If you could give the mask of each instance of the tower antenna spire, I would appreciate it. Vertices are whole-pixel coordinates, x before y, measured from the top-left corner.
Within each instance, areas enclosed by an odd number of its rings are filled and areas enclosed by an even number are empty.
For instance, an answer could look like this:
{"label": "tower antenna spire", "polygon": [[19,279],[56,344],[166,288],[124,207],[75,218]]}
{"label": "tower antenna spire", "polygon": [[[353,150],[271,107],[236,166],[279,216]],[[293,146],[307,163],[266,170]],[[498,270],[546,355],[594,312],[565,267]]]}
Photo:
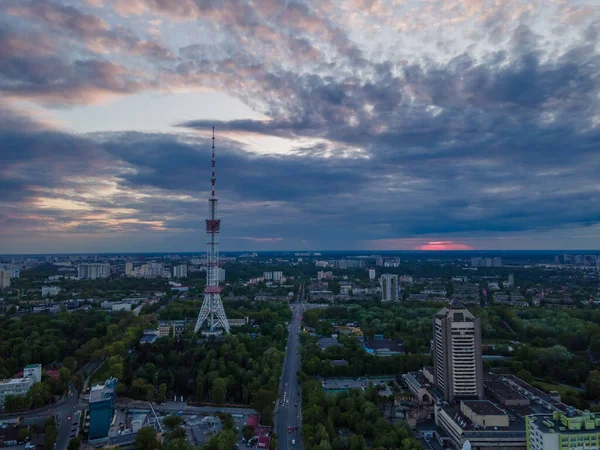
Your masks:
{"label": "tower antenna spire", "polygon": [[219,275],[220,271],[219,262],[219,244],[218,239],[220,231],[220,219],[217,218],[217,208],[218,200],[215,194],[216,175],[215,170],[215,128],[212,126],[212,145],[211,168],[211,195],[209,199],[209,217],[206,221],[206,232],[208,237],[207,266],[207,276],[203,302],[195,325],[194,332],[196,333],[206,324],[208,329],[204,330],[203,333],[209,335],[215,335],[221,332],[220,328],[227,333],[231,332],[220,295],[221,289],[219,285]]}

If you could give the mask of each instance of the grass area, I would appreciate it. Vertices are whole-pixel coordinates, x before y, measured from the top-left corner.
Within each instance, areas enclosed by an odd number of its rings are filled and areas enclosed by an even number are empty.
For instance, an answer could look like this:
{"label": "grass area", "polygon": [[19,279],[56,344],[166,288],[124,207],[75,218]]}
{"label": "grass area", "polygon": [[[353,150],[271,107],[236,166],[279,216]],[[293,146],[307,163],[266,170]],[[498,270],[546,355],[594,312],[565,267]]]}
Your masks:
{"label": "grass area", "polygon": [[541,381],[534,380],[532,385],[547,392],[554,391],[558,392],[561,396],[570,395],[578,395],[580,392],[574,389],[569,388],[565,386],[553,384]]}

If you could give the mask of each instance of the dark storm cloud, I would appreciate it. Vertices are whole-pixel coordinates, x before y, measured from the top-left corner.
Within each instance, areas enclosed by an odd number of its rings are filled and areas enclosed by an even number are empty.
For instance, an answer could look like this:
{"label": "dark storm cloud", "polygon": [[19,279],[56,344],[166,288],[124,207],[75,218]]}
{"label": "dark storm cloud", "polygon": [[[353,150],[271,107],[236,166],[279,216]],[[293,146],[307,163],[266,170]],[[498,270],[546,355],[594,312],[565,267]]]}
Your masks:
{"label": "dark storm cloud", "polygon": [[[111,133],[77,136],[44,126],[0,107],[0,141],[6,156],[0,170],[0,186],[6,194],[0,206],[0,221],[12,228],[37,229],[47,222],[52,230],[76,234],[138,231],[183,233],[200,230],[209,184],[209,141],[190,133],[217,127],[217,189],[232,238],[285,237],[320,240],[347,238],[385,239],[428,234],[467,233],[550,230],[597,225],[600,217],[600,103],[600,57],[595,44],[599,24],[591,23],[562,47],[552,48],[525,23],[529,13],[521,13],[518,25],[508,28],[511,6],[488,13],[485,30],[478,30],[482,41],[496,40],[497,46],[475,53],[470,48],[451,57],[396,58],[372,57],[349,38],[351,23],[343,30],[328,13],[331,3],[323,1],[320,11],[309,3],[274,0],[251,2],[194,1],[135,0],[113,3],[118,13],[198,22],[216,32],[216,41],[192,42],[177,51],[82,10],[56,2],[13,2],[10,14],[28,22],[21,27],[4,20],[0,33],[0,92],[62,106],[161,88],[208,87],[227,92],[263,113],[267,120],[189,120],[181,124],[181,134]],[[286,154],[252,154],[242,143],[245,135],[286,138],[293,148]],[[385,19],[384,3],[354,2]],[[101,52],[113,49],[143,59],[133,62]]]}

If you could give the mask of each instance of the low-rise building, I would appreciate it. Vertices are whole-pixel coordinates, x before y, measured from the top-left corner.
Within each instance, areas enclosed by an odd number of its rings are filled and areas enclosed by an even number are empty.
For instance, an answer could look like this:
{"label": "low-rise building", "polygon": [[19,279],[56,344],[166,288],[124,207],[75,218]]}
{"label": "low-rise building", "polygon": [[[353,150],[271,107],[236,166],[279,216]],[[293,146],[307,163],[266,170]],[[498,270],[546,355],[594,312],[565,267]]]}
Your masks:
{"label": "low-rise building", "polygon": [[23,371],[23,377],[31,377],[34,381],[35,383],[40,382],[41,382],[42,368],[41,364],[37,363],[39,364],[30,364],[26,366],[25,367]]}
{"label": "low-rise building", "polygon": [[31,377],[24,377],[20,378],[14,378],[2,380],[0,382],[0,404],[4,404],[7,396],[21,396],[26,394],[34,383],[34,379]]}
{"label": "low-rise building", "polygon": [[600,413],[577,412],[571,407],[566,413],[556,412],[551,414],[533,415],[527,417],[527,450],[554,450],[575,449],[600,450]]}

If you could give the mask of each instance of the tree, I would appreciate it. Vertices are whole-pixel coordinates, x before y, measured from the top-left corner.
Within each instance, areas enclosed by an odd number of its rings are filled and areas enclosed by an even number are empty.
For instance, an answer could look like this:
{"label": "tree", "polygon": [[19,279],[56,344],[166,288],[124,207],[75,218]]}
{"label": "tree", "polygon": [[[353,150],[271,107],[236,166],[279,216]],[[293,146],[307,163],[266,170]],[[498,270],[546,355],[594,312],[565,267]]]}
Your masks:
{"label": "tree", "polygon": [[183,420],[181,417],[174,415],[170,415],[166,417],[165,418],[163,422],[166,427],[172,430],[178,427],[182,424]]}
{"label": "tree", "polygon": [[72,374],[74,372],[77,366],[77,363],[74,357],[70,356],[68,356],[64,358],[63,362],[63,366],[70,370]]}
{"label": "tree", "polygon": [[600,397],[600,371],[596,370],[592,370],[589,374],[588,378],[586,382],[586,396],[591,399],[595,399]]}
{"label": "tree", "polygon": [[35,408],[41,407],[49,401],[51,397],[51,389],[49,385],[43,382],[39,382],[33,384],[27,393],[27,398],[33,403]]}
{"label": "tree", "polygon": [[167,386],[166,383],[162,383],[159,387],[158,396],[158,402],[162,403],[166,401]]}
{"label": "tree", "polygon": [[81,444],[80,438],[77,436],[73,438],[69,441],[69,442],[67,450],[77,450],[80,448]]}
{"label": "tree", "polygon": [[138,432],[134,446],[134,450],[158,450],[160,447],[157,437],[155,429],[151,427],[142,427]]}
{"label": "tree", "polygon": [[53,450],[57,435],[57,429],[55,421],[53,417],[49,417],[46,421],[44,425],[44,450]]}
{"label": "tree", "polygon": [[59,369],[59,378],[60,382],[64,385],[68,385],[71,379],[71,371],[67,367],[63,367]]}
{"label": "tree", "polygon": [[211,392],[211,395],[213,403],[221,404],[225,403],[227,391],[227,383],[225,379],[219,377],[214,380]]}

